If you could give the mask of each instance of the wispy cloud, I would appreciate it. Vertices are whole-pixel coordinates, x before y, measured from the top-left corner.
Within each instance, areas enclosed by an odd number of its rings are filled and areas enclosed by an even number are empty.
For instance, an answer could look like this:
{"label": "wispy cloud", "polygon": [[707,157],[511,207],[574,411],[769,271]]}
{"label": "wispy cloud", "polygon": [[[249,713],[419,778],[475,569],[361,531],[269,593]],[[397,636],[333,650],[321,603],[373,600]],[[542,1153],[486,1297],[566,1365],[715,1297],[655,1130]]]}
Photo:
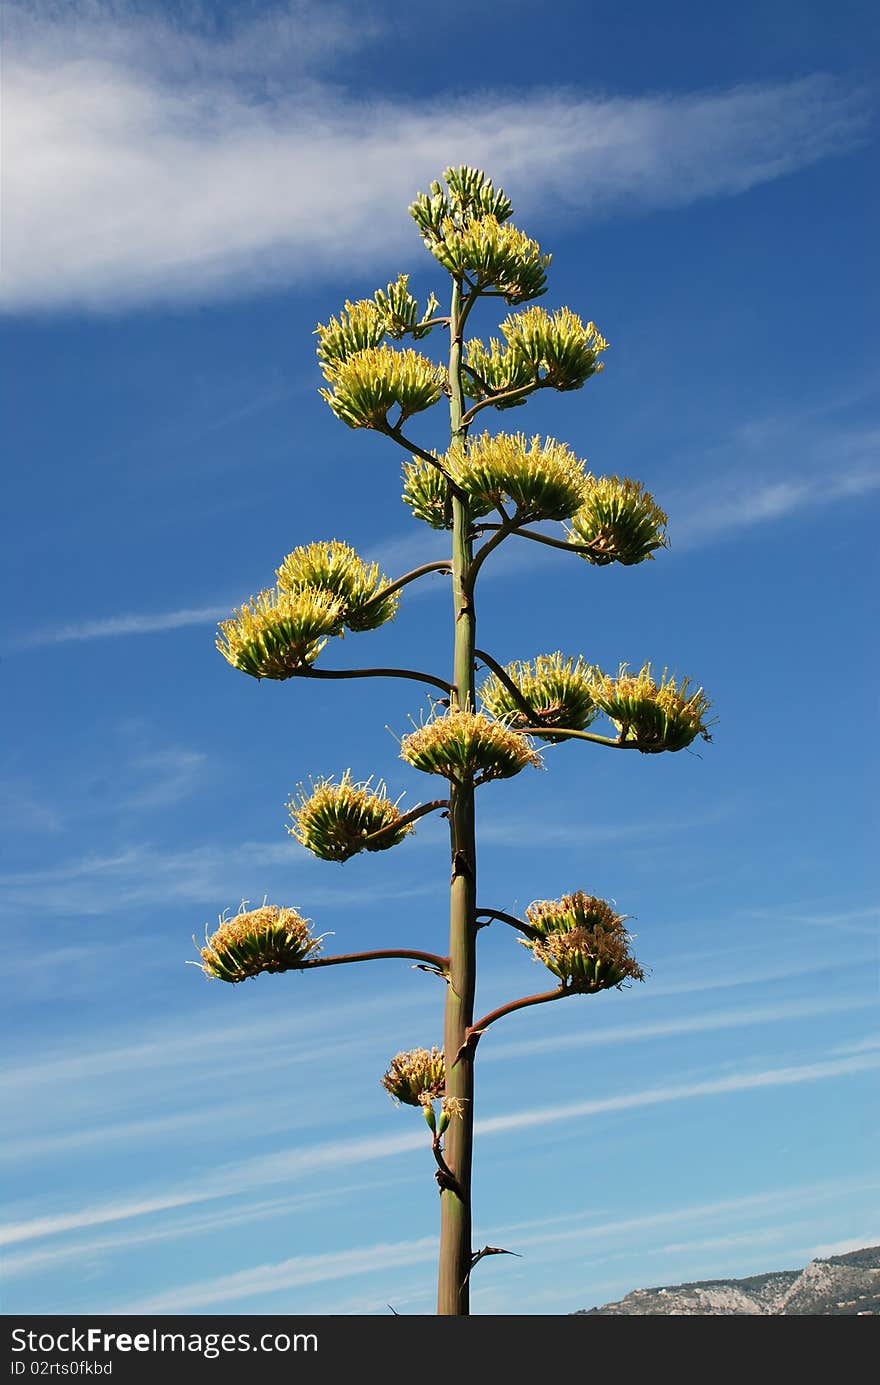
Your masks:
{"label": "wispy cloud", "polygon": [[[31,900],[34,887],[40,890],[41,909],[51,914],[99,916],[117,913],[120,908],[173,900],[196,903],[200,910],[234,908],[242,898],[260,899],[267,889],[299,889],[308,880],[309,905],[361,903],[364,889],[315,883],[315,862],[293,841],[273,843],[249,842],[226,846],[210,844],[174,851],[166,851],[147,843],[137,843],[105,855],[93,854],[44,869],[0,874],[0,882],[8,907]],[[409,899],[432,893],[432,883],[405,877],[398,883],[371,883],[371,899]]]}
{"label": "wispy cloud", "polygon": [[[423,1148],[424,1136],[415,1132],[405,1135],[350,1138],[282,1151],[220,1168],[203,1178],[198,1186],[135,1196],[66,1213],[55,1213],[10,1224],[0,1230],[0,1244],[14,1244],[167,1211],[336,1168],[363,1165]],[[738,1072],[700,1081],[678,1083],[574,1103],[567,1103],[485,1118],[477,1123],[478,1134],[485,1138],[515,1130],[521,1135],[527,1130],[599,1115],[756,1090],[765,1090],[853,1076],[880,1068],[880,1053],[871,1053],[763,1070]]]}
{"label": "wispy cloud", "polygon": [[[698,546],[717,538],[819,509],[832,503],[868,497],[880,488],[880,428],[797,413],[744,424],[717,450],[710,482],[699,482],[667,497],[675,551]],[[833,403],[824,413],[835,413]],[[701,470],[706,471],[706,458],[702,459]]]}
{"label": "wispy cloud", "polygon": [[437,1252],[436,1237],[430,1236],[418,1240],[379,1244],[316,1255],[295,1257],[277,1264],[267,1264],[233,1274],[184,1286],[182,1298],[172,1291],[146,1298],[126,1307],[126,1312],[154,1314],[180,1311],[181,1307],[191,1312],[230,1299],[248,1299],[287,1289],[416,1264],[434,1259]]}
{"label": "wispy cloud", "polygon": [[18,647],[37,647],[165,632],[193,626],[209,625],[230,614],[231,605],[204,608],[187,608],[159,613],[126,614],[94,620],[87,619],[61,626],[37,630],[20,641]]}
{"label": "wispy cloud", "polygon": [[[352,1248],[323,1255],[298,1257],[192,1283],[124,1305],[119,1311],[133,1313],[194,1312],[219,1303],[275,1293],[280,1290],[357,1276],[375,1267],[384,1270],[434,1260],[437,1242],[433,1236],[413,1240]],[[641,1237],[652,1231],[735,1218],[741,1224],[743,1218],[757,1213],[764,1216],[794,1205],[809,1205],[840,1193],[839,1184],[777,1190],[719,1202],[671,1208],[663,1212],[622,1218],[589,1227],[581,1221],[563,1231],[536,1230],[516,1242],[530,1251],[573,1239],[587,1251],[595,1243],[615,1244],[628,1237]],[[667,1251],[738,1244],[740,1233],[733,1232],[697,1242],[664,1247]],[[499,1236],[507,1237],[516,1228],[502,1227]],[[769,1230],[768,1240],[776,1240],[781,1233]],[[749,1243],[754,1243],[755,1231],[751,1231]]]}
{"label": "wispy cloud", "polygon": [[253,1225],[267,1219],[292,1215],[332,1202],[337,1206],[368,1188],[375,1193],[377,1182],[348,1184],[321,1190],[313,1190],[291,1197],[255,1202],[250,1201],[236,1209],[222,1206],[177,1217],[159,1225],[148,1224],[65,1243],[3,1255],[2,1270],[6,1278],[18,1278],[70,1261],[86,1262],[118,1252],[129,1256],[134,1247],[187,1237],[200,1236],[216,1230],[222,1231],[239,1224]]}
{"label": "wispy cloud", "polygon": [[4,287],[6,307],[13,311],[211,297],[332,271],[340,261],[378,266],[411,238],[398,212],[450,159],[489,167],[523,206],[555,196],[561,209],[596,216],[734,195],[849,149],[864,137],[869,113],[865,94],[823,75],[714,91],[629,98],[547,89],[406,102],[351,96],[306,74],[341,45],[369,41],[376,29],[345,8],[305,5],[278,7],[223,33],[203,21],[193,29],[119,5],[98,20],[86,5],[9,5],[4,65],[6,218]]}
{"label": "wispy cloud", "polygon": [[577,846],[592,844],[616,845],[641,844],[647,841],[707,829],[731,817],[735,804],[722,803],[699,814],[666,818],[592,825],[567,819],[497,818],[480,825],[480,844],[511,846],[528,844],[545,848]]}
{"label": "wispy cloud", "polygon": [[[877,996],[854,997],[849,995],[842,1000],[784,1002],[773,1005],[747,1007],[739,1010],[706,1014],[654,1023],[610,1027],[569,1034],[500,1043],[494,1046],[487,1041],[481,1048],[481,1062],[505,1060],[523,1054],[534,1054],[556,1050],[571,1051],[579,1047],[642,1042],[647,1040],[689,1034],[717,1032],[759,1024],[765,1026],[849,1011],[860,1008],[877,1008]],[[865,1051],[874,1045],[863,1045],[849,1051]]]}
{"label": "wispy cloud", "polygon": [[149,809],[169,807],[192,793],[200,773],[206,762],[206,757],[203,753],[178,747],[155,751],[134,757],[128,766],[142,782],[126,799],[124,806],[130,809]]}

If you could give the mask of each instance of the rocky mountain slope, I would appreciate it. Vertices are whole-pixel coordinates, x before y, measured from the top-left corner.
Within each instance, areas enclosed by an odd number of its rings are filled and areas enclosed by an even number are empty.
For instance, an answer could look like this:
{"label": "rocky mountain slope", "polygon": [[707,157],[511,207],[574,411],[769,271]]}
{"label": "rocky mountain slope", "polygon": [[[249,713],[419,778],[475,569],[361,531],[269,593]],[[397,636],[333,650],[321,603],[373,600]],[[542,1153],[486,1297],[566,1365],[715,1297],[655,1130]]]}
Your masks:
{"label": "rocky mountain slope", "polygon": [[880,1313],[880,1245],[825,1259],[812,1260],[804,1269],[769,1273],[736,1280],[709,1280],[670,1286],[635,1290],[619,1301],[580,1311],[579,1315],[852,1315]]}

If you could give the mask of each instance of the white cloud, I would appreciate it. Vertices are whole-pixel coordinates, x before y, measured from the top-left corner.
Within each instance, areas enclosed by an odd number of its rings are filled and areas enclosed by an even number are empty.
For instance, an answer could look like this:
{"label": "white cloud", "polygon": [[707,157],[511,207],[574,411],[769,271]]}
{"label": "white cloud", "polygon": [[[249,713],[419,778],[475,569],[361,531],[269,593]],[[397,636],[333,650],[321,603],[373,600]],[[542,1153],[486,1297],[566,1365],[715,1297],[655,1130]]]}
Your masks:
{"label": "white cloud", "polygon": [[201,770],[205,764],[206,756],[202,753],[178,747],[153,752],[135,757],[128,766],[142,781],[137,789],[127,798],[122,806],[131,809],[151,809],[171,806],[193,793]]}
{"label": "white cloud", "polygon": [[[710,469],[711,480],[695,483],[666,497],[674,551],[697,546],[715,539],[839,502],[868,496],[880,487],[880,430],[873,426],[860,426],[818,416],[795,413],[742,425],[715,451],[716,465]],[[701,474],[706,470],[706,457],[701,459]],[[824,412],[835,413],[834,403]]]}
{"label": "white cloud", "polygon": [[[267,1264],[177,1287],[173,1290],[127,1304],[120,1311],[131,1313],[193,1312],[217,1303],[273,1293],[281,1290],[356,1276],[373,1268],[388,1269],[435,1259],[437,1244],[433,1236],[413,1240],[352,1248],[320,1255],[294,1257],[281,1263]],[[765,1216],[777,1210],[839,1196],[839,1184],[818,1185],[780,1190],[712,1203],[680,1207],[591,1226],[580,1223],[561,1232],[536,1231],[516,1242],[532,1250],[573,1240],[586,1246],[592,1241],[614,1243],[634,1234],[733,1217],[741,1226],[743,1218],[755,1213]],[[687,1245],[664,1248],[678,1250],[739,1244],[739,1237],[732,1233]],[[502,1227],[497,1235],[503,1239],[515,1228]],[[765,1232],[771,1241],[784,1232]],[[759,1232],[750,1233],[751,1242]]]}
{"label": "white cloud", "polygon": [[[203,1177],[198,1186],[135,1196],[66,1213],[54,1213],[7,1225],[0,1230],[0,1244],[13,1244],[163,1212],[281,1182],[287,1182],[331,1168],[353,1167],[424,1148],[424,1135],[416,1132],[397,1136],[363,1136],[286,1150],[227,1166]],[[720,1095],[782,1087],[859,1075],[880,1068],[880,1054],[865,1054],[759,1071],[734,1073],[697,1082],[683,1082],[618,1095],[488,1117],[475,1123],[478,1134],[484,1138],[515,1130],[521,1136],[524,1131],[598,1115]]]}
{"label": "white cloud", "polygon": [[825,75],[718,91],[627,98],[546,89],[412,102],[357,99],[310,76],[318,56],[331,62],[340,45],[368,40],[371,32],[341,9],[310,5],[273,10],[224,34],[204,21],[193,31],[122,7],[10,5],[4,61],[5,213],[4,303],[10,312],[63,307],[101,308],[160,300],[203,299],[308,279],[340,264],[388,268],[388,252],[418,247],[402,209],[448,162],[475,162],[495,174],[526,212],[539,200],[590,217],[733,195],[847,150],[862,139],[867,121],[867,98]]}
{"label": "white cloud", "polygon": [[[0,877],[8,907],[31,900],[33,888],[39,888],[41,907],[46,913],[95,917],[116,914],[119,910],[169,900],[192,902],[201,909],[234,908],[243,898],[260,900],[266,891],[300,889],[307,882],[309,905],[361,903],[364,889],[354,882],[347,888],[317,883],[317,861],[291,839],[277,843],[247,842],[231,846],[203,845],[177,851],[164,851],[144,842],[128,846],[110,855],[91,855],[39,871],[8,872]],[[431,883],[413,878],[400,884],[371,883],[371,900],[415,898],[433,892]]]}
{"label": "white cloud", "polygon": [[190,1284],[182,1288],[141,1300],[126,1307],[125,1312],[153,1314],[179,1312],[182,1306],[190,1313],[230,1299],[245,1299],[277,1292],[283,1289],[299,1287],[433,1260],[437,1253],[437,1240],[432,1236],[413,1241],[386,1243],[322,1254],[296,1257],[277,1264],[267,1264],[221,1277]]}
{"label": "white cloud", "polygon": [[[555,1050],[570,1051],[586,1046],[626,1043],[689,1034],[716,1032],[758,1024],[771,1025],[793,1020],[851,1011],[856,1008],[877,1007],[877,996],[857,997],[850,995],[841,1000],[787,1002],[718,1013],[705,1014],[653,1023],[610,1027],[582,1032],[492,1044],[488,1039],[481,1047],[481,1062],[506,1059],[525,1054],[532,1055]],[[875,1045],[870,1044],[847,1050],[852,1052],[867,1051]]]}
{"label": "white cloud", "polygon": [[186,608],[168,612],[151,614],[127,614],[100,619],[85,620],[58,627],[36,631],[19,643],[21,647],[33,647],[133,635],[157,633],[193,626],[211,624],[230,614],[231,605],[204,608]]}

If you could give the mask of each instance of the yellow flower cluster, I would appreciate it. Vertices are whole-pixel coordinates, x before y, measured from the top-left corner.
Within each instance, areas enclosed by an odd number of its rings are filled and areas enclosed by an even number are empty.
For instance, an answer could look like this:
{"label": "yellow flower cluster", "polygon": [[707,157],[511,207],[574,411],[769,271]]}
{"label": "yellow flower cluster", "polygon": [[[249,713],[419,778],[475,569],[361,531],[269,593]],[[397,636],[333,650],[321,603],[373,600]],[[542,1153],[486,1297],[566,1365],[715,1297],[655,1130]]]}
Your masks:
{"label": "yellow flower cluster", "polygon": [[580,891],[553,901],[537,901],[527,908],[526,917],[536,936],[520,940],[531,952],[534,958],[558,977],[564,989],[576,993],[591,993],[622,985],[627,979],[644,980],[644,971],[629,952],[630,937],[624,926],[624,918],[607,902]]}
{"label": "yellow flower cluster", "polygon": [[411,415],[424,410],[437,402],[446,386],[447,376],[443,369],[410,348],[398,351],[387,345],[378,345],[357,352],[336,365],[330,378],[331,388],[318,391],[336,416],[352,428],[364,428],[384,431],[391,426],[388,417],[389,411],[396,407],[400,412],[393,424],[397,426]]}
{"label": "yellow flower cluster", "polygon": [[300,786],[298,798],[291,798],[287,806],[294,825],[287,829],[301,844],[321,859],[343,862],[359,852],[386,850],[398,844],[414,828],[411,823],[400,824],[401,815],[396,804],[389,799],[382,781],[372,790],[371,780],[361,783],[352,782],[350,771],[346,771],[339,783],[327,779],[318,780],[309,794]]}
{"label": "yellow flower cluster", "polygon": [[260,908],[248,911],[243,906],[233,918],[221,918],[219,928],[209,937],[206,929],[206,945],[199,951],[202,958],[201,968],[209,978],[237,983],[264,972],[276,973],[301,968],[320,950],[320,940],[312,935],[309,921],[302,918],[296,910],[263,904]]}
{"label": "yellow flower cluster", "polygon": [[499,221],[493,214],[459,221],[451,217],[446,218],[439,227],[439,235],[425,240],[437,260],[455,277],[469,275],[478,290],[490,288],[504,296],[510,304],[526,301],[546,291],[546,271],[553,257],[542,253],[538,244],[513,225]]}
{"label": "yellow flower cluster", "polygon": [[478,785],[495,779],[512,777],[528,765],[541,766],[540,757],[527,738],[512,730],[502,722],[493,721],[481,713],[453,708],[445,714],[433,718],[401,740],[401,757],[412,766],[425,772],[441,775],[451,780]]}
{"label": "yellow flower cluster", "polygon": [[382,590],[388,583],[377,563],[365,563],[350,545],[337,540],[315,542],[294,549],[276,570],[279,590],[293,593],[309,589],[329,593],[343,604],[342,624],[353,631],[373,630],[392,619],[398,609],[399,599],[395,592],[383,599]]}
{"label": "yellow flower cluster", "polygon": [[550,438],[543,440],[537,435],[528,440],[523,433],[491,435],[485,432],[471,438],[465,451],[448,453],[441,461],[468,497],[473,513],[481,514],[494,507],[511,507],[518,523],[564,519],[573,515],[583,501],[587,476],[584,465],[567,445]]}
{"label": "yellow flower cluster", "polygon": [[310,666],[331,635],[338,634],[341,628],[344,609],[342,601],[331,593],[305,589],[300,591],[265,590],[234,611],[231,618],[220,622],[216,646],[228,663],[254,677],[283,680],[302,672]]}
{"label": "yellow flower cluster", "polygon": [[383,1086],[396,1102],[416,1106],[423,1106],[442,1093],[445,1085],[445,1062],[443,1052],[435,1046],[430,1050],[419,1048],[406,1052],[400,1052],[391,1061],[382,1079]]}
{"label": "yellow flower cluster", "polygon": [[592,691],[593,669],[579,656],[566,658],[558,651],[552,654],[537,656],[533,663],[516,661],[506,666],[505,671],[533,712],[527,716],[508,688],[494,673],[480,687],[480,700],[488,715],[505,722],[513,728],[537,725],[583,730],[590,724],[597,712]]}
{"label": "yellow flower cluster", "polygon": [[621,931],[625,919],[608,902],[578,890],[557,900],[540,900],[534,902],[526,908],[526,918],[530,926],[543,936],[555,933],[565,933],[580,929],[592,929],[599,928],[612,933]]}
{"label": "yellow flower cluster", "polygon": [[634,743],[643,752],[679,751],[689,745],[698,736],[711,740],[704,717],[712,704],[701,688],[690,692],[690,679],[684,678],[679,683],[664,670],[658,683],[652,675],[649,661],[636,673],[629,673],[623,663],[616,678],[597,671],[594,677],[594,695],[597,706],[609,717],[617,729],[621,741]]}
{"label": "yellow flower cluster", "polygon": [[358,352],[378,346],[385,334],[397,340],[409,332],[416,340],[431,332],[430,321],[439,304],[433,292],[429,297],[425,311],[420,319],[417,301],[408,290],[408,275],[400,274],[396,280],[389,283],[385,290],[378,289],[373,298],[346,302],[338,318],[333,316],[327,324],[318,324],[315,334],[318,338],[317,355],[325,378],[331,381],[335,379],[342,364]]}
{"label": "yellow flower cluster", "polygon": [[605,565],[615,561],[625,565],[634,565],[652,557],[655,550],[668,545],[666,530],[667,516],[641,482],[614,476],[588,479],[581,506],[573,516],[568,536],[572,544],[588,544],[592,550],[582,556],[595,565]]}

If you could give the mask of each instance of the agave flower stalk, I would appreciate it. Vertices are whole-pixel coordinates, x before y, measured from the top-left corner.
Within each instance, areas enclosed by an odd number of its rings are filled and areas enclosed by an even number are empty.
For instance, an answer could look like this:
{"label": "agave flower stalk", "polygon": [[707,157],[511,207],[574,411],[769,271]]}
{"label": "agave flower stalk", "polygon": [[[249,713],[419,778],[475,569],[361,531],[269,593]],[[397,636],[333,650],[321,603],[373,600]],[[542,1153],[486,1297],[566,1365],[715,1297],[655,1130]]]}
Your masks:
{"label": "agave flower stalk", "polygon": [[[268,906],[223,919],[200,951],[200,967],[210,978],[236,983],[268,974],[399,958],[442,979],[445,1001],[441,1042],[394,1055],[381,1081],[394,1102],[423,1111],[441,1201],[437,1312],[452,1316],[468,1314],[471,1272],[487,1256],[512,1252],[472,1245],[474,1066],[478,1042],[490,1027],[520,1011],[572,996],[588,996],[645,979],[617,906],[581,890],[530,905],[523,918],[477,899],[476,790],[543,764],[539,749],[582,742],[648,754],[679,751],[707,734],[709,701],[702,689],[644,664],[638,673],[605,674],[580,655],[546,654],[505,662],[476,644],[478,580],[486,562],[512,536],[548,545],[597,567],[641,565],[665,547],[667,516],[640,482],[616,475],[596,477],[566,443],[538,435],[471,430],[477,419],[523,406],[537,390],[575,391],[602,372],[609,343],[593,322],[564,307],[551,312],[533,302],[545,292],[551,256],[511,221],[511,201],[480,169],[448,168],[409,208],[425,245],[449,280],[448,311],[433,292],[419,305],[404,273],[368,298],[347,302],[316,331],[322,395],[335,417],[354,430],[373,430],[403,449],[403,499],[415,519],[450,536],[449,558],[422,564],[394,581],[338,538],[297,545],[276,565],[276,585],[243,604],[220,628],[218,649],[229,664],[255,678],[287,680],[399,677],[442,693],[399,742],[405,765],[444,780],[443,795],[403,812],[379,778],[319,778],[290,798],[291,835],[320,859],[339,863],[404,846],[416,823],[434,811],[448,818],[450,881],[447,951],[381,946],[326,955],[309,922],[294,910]],[[326,668],[321,656],[329,641],[354,631],[358,639],[392,621],[410,583],[440,572],[451,580],[451,668],[447,676],[403,667]],[[478,933],[494,921],[511,928],[529,957],[553,977],[550,989],[512,998],[474,1020]],[[445,399],[449,410],[448,444],[434,450],[409,434],[410,423]],[[502,299],[511,310],[487,342],[466,332],[475,306],[485,299]],[[436,332],[449,333],[443,361],[403,344],[409,339],[436,348]],[[590,729],[601,714],[610,721],[610,736]],[[477,664],[489,670],[477,698]],[[531,524],[561,526],[555,535]]]}

